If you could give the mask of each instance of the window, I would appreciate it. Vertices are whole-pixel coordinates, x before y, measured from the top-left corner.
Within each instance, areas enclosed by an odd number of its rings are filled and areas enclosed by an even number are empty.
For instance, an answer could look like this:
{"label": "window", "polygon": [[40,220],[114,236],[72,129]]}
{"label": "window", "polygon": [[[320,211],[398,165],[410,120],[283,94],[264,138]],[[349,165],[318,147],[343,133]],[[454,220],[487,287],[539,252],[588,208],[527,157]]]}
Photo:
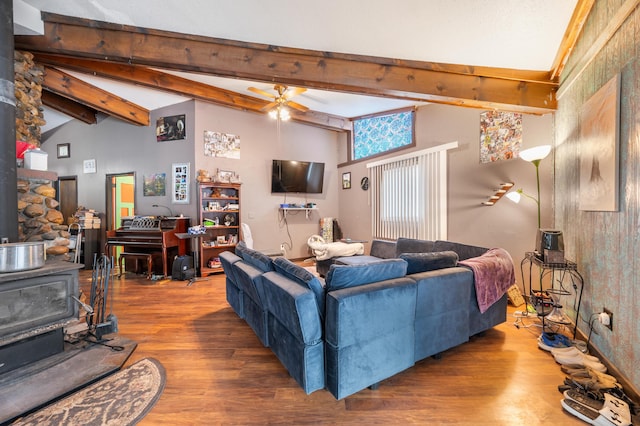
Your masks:
{"label": "window", "polygon": [[373,238],[381,239],[414,238],[435,240],[447,238],[447,150],[457,148],[457,141],[447,144],[367,164],[371,176],[372,222],[372,232]]}
{"label": "window", "polygon": [[355,119],[353,123],[353,160],[358,160],[374,156],[414,145],[414,110],[405,110],[400,112],[387,113]]}

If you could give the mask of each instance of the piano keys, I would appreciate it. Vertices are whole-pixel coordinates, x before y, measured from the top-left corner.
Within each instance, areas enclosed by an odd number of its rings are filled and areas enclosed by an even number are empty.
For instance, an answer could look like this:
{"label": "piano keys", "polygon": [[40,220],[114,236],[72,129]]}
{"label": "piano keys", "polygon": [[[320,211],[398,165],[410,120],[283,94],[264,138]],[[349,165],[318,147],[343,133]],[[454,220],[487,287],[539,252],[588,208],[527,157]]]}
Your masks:
{"label": "piano keys", "polygon": [[122,218],[120,229],[107,231],[106,252],[110,253],[114,247],[121,246],[126,252],[147,253],[156,253],[161,255],[162,261],[162,272],[165,277],[169,277],[173,260],[176,255],[184,255],[189,251],[188,242],[178,238],[175,234],[187,232],[189,225],[189,218],[178,217],[135,216]]}

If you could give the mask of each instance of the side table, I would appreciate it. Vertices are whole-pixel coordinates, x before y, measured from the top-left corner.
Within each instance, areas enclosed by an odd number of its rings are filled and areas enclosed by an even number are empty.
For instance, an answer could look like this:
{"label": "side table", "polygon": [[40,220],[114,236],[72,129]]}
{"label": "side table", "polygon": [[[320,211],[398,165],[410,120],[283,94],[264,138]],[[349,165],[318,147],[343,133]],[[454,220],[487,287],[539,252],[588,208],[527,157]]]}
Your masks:
{"label": "side table", "polygon": [[[575,316],[573,328],[573,338],[575,339],[577,331],[584,280],[582,276],[577,269],[577,263],[566,259],[564,263],[546,263],[533,252],[527,252],[521,263],[521,269],[523,286],[525,286],[525,266],[528,265],[529,274],[528,278],[529,288],[527,302],[535,308],[537,315],[541,318],[543,331],[545,330],[545,322],[567,325],[571,323],[569,318],[562,311],[561,297],[574,294],[574,306]],[[538,283],[535,289],[532,281],[534,265],[538,270]],[[544,289],[543,285],[544,277],[549,277],[551,287]],[[570,288],[565,287],[565,281],[570,282]],[[524,293],[527,294],[527,288]]]}

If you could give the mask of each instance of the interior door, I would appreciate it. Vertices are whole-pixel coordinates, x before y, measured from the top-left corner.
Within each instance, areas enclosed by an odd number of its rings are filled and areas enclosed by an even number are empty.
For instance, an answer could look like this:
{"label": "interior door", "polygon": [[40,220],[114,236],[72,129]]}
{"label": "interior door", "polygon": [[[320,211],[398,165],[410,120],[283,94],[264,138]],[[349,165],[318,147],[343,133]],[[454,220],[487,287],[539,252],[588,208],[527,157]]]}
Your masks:
{"label": "interior door", "polygon": [[64,176],[58,178],[56,192],[56,200],[60,203],[59,208],[63,216],[65,224],[69,224],[69,218],[73,217],[78,208],[77,176]]}
{"label": "interior door", "polygon": [[130,172],[126,173],[107,175],[107,189],[106,193],[107,197],[106,203],[107,209],[107,230],[113,230],[119,228],[123,217],[131,216],[135,215],[135,172]]}
{"label": "interior door", "polygon": [[[107,231],[112,230],[117,230],[120,226],[122,217],[135,216],[135,172],[127,172],[129,173],[111,174],[106,176],[106,213]],[[115,251],[111,254],[114,259],[118,259],[119,254],[123,251],[122,247],[117,247]]]}

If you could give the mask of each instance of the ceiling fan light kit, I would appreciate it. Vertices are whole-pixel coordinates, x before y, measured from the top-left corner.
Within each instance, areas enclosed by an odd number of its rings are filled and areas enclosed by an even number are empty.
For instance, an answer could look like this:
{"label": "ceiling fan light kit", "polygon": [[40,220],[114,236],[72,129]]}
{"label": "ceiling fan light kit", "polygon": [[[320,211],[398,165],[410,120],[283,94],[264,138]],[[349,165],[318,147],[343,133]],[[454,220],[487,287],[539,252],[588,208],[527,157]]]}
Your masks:
{"label": "ceiling fan light kit", "polygon": [[306,88],[289,88],[285,85],[275,84],[274,89],[277,93],[277,95],[272,94],[263,90],[253,87],[249,87],[248,90],[265,97],[271,98],[273,100],[262,108],[263,111],[268,111],[269,116],[273,119],[284,121],[290,120],[291,116],[289,108],[293,108],[303,112],[308,111],[308,107],[290,100],[291,97],[298,95],[306,91]]}
{"label": "ceiling fan light kit", "polygon": [[288,121],[291,117],[288,108],[278,105],[277,107],[269,111],[268,114],[272,119],[277,119],[283,121]]}

